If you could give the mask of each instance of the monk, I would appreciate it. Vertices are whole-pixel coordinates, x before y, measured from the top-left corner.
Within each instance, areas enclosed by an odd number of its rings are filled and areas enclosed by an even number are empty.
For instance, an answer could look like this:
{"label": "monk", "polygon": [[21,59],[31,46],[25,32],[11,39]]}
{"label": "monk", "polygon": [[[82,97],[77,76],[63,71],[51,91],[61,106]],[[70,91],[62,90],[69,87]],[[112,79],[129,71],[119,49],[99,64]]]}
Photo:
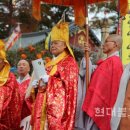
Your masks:
{"label": "monk", "polygon": [[[88,121],[88,117],[84,111],[82,110],[82,106],[85,96],[87,90],[85,89],[87,89],[86,84],[86,61],[85,57],[83,57],[80,63],[79,73],[78,80],[78,88],[77,103],[76,111],[75,124],[75,130],[87,130],[87,126],[84,124],[88,124],[85,122]],[[96,65],[93,65],[89,57],[89,81],[91,78],[91,76],[96,67]],[[92,50],[91,46],[88,42],[88,44],[85,43],[84,47],[83,45],[83,50],[89,51],[89,54],[91,54]]]}
{"label": "monk", "polygon": [[122,62],[121,61],[119,57],[119,51],[121,47],[122,41],[122,40],[121,36],[114,34],[112,34],[106,38],[105,42],[103,45],[103,51],[106,55],[107,53],[107,58],[105,60],[101,60],[96,64],[98,65],[96,69],[93,73],[88,88],[82,108],[85,113],[86,113],[88,119],[85,123],[84,121],[85,126],[86,124],[87,130],[111,130],[110,126],[111,114],[111,110],[113,107],[115,103],[117,97],[119,86],[120,80],[123,70]]}
{"label": "monk", "polygon": [[125,68],[122,75],[120,83],[119,90],[116,102],[113,109],[113,115],[111,121],[111,130],[129,130],[130,128],[130,64],[128,64]]}
{"label": "monk", "polygon": [[61,22],[52,28],[51,34],[51,38],[50,51],[54,56],[55,57],[51,61],[46,64],[47,75],[44,75],[41,79],[44,83],[43,87],[39,85],[38,92],[35,103],[34,107],[33,120],[33,130],[38,130],[42,129],[49,130],[73,130],[74,128],[74,123],[76,108],[77,93],[78,73],[78,67],[76,62],[73,56],[73,53],[69,45],[69,28],[67,23]]}
{"label": "monk", "polygon": [[6,59],[6,54],[3,41],[0,40],[0,130],[19,130],[21,118],[21,111],[20,96],[18,90],[18,85],[15,77],[13,73],[10,72],[10,66],[7,60]]}
{"label": "monk", "polygon": [[17,66],[18,78],[17,80],[19,85],[19,91],[21,99],[22,108],[21,115],[21,119],[23,119],[28,116],[31,115],[32,109],[32,104],[33,102],[31,97],[30,97],[26,99],[25,98],[26,91],[28,87],[30,82],[30,78],[31,78],[29,74],[30,68],[30,66],[27,60],[22,59],[18,62]]}

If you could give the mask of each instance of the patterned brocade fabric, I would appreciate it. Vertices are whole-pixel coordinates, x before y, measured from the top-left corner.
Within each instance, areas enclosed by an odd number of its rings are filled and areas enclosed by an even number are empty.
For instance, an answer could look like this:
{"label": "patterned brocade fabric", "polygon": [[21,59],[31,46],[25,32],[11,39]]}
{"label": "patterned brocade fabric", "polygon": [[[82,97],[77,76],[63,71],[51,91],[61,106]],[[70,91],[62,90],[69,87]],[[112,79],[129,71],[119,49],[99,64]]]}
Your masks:
{"label": "patterned brocade fabric", "polygon": [[[68,56],[64,58],[59,62],[57,64],[57,70],[54,75],[50,76],[46,89],[43,90],[45,91],[40,91],[37,96],[35,103],[34,109],[33,120],[32,120],[34,124],[33,125],[33,130],[42,130],[42,128],[45,130],[41,124],[44,122],[44,125],[47,120],[47,130],[74,130],[74,122],[77,96],[77,92],[78,72],[78,67],[73,57],[68,55]],[[40,113],[43,113],[43,107],[46,108],[46,113],[45,117]],[[52,68],[52,66],[51,66],[47,68],[48,75],[51,70]],[[43,105],[45,105],[44,101],[46,101],[46,106]]]}
{"label": "patterned brocade fabric", "polygon": [[22,107],[21,116],[21,120],[30,115],[31,115],[32,109],[33,100],[31,96],[26,99],[25,98],[26,90],[29,85],[30,81],[30,78],[24,81],[20,84],[19,85],[19,90],[21,102]]}
{"label": "patterned brocade fabric", "polygon": [[0,88],[0,130],[19,130],[20,123],[21,117],[21,111],[20,96],[18,90],[18,85],[14,75],[11,73],[10,72],[9,77],[6,83],[1,87]]}
{"label": "patterned brocade fabric", "polygon": [[60,62],[57,67],[58,69],[56,73],[50,79],[48,83],[47,94],[47,114],[48,124],[49,130],[73,130],[74,124],[75,111],[76,107],[77,93],[77,88],[78,72],[78,68],[74,60],[71,56],[68,56],[68,57]]}

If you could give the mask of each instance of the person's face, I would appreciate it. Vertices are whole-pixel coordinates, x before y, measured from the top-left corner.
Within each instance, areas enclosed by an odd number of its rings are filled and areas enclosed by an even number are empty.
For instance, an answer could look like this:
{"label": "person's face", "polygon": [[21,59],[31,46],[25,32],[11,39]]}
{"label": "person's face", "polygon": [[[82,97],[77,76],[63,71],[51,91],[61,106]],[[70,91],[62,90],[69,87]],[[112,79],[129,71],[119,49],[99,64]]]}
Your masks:
{"label": "person's face", "polygon": [[0,58],[0,72],[2,70],[5,64],[4,60]]}
{"label": "person's face", "polygon": [[116,42],[113,40],[109,38],[107,38],[104,43],[103,46],[103,53],[108,54],[113,51],[116,47]]}
{"label": "person's face", "polygon": [[63,52],[65,50],[66,46],[65,42],[61,41],[53,41],[50,46],[50,50],[53,55],[57,56]]}
{"label": "person's face", "polygon": [[20,60],[18,63],[17,68],[18,74],[24,76],[28,75],[27,74],[30,70],[29,63],[25,60]]}

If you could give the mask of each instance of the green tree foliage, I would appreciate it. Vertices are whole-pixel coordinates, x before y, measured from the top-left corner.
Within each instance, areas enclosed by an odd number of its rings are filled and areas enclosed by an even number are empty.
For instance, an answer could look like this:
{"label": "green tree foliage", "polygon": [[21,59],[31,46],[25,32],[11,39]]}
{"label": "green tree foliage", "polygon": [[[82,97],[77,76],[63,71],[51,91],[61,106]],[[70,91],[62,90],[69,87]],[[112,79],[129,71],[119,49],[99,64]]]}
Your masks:
{"label": "green tree foliage", "polygon": [[[42,30],[49,28],[50,28],[58,22],[61,18],[64,11],[67,10],[66,12],[65,19],[67,22],[71,22],[72,21],[73,13],[74,12],[72,7],[66,7],[62,6],[50,5],[43,3],[41,5],[41,12],[42,20],[39,22],[35,20],[32,16],[32,1],[30,0],[15,0],[15,2],[14,2],[11,0],[1,0],[0,5],[0,38],[4,38],[8,37],[11,33],[13,28],[16,26],[17,22],[20,22],[21,24],[21,28],[22,32],[30,32]],[[93,5],[90,5],[88,6],[89,14],[92,13],[95,15],[90,19],[89,18],[89,23],[92,28],[101,28],[102,25],[100,21],[104,20],[104,18],[101,19],[98,15],[99,12],[105,12],[106,14],[106,18],[108,19],[107,15],[108,15],[111,13],[115,12],[115,15],[113,16],[109,16],[109,19],[113,21],[112,26],[116,26],[118,19],[117,21],[118,16],[116,12],[116,6],[115,1],[111,3],[105,3]],[[4,9],[3,7],[4,5]],[[5,11],[6,9],[6,13]]]}
{"label": "green tree foliage", "polygon": [[[7,52],[7,59],[12,67],[15,66],[17,66],[18,61],[21,59],[26,59],[28,62],[29,60],[30,66],[32,66],[31,64],[32,60],[37,60],[35,59],[41,58],[46,61],[46,57],[47,59],[49,56],[50,60],[52,57],[51,53],[49,51],[45,50],[43,42],[42,42],[40,43],[39,43],[35,45],[31,45],[28,47],[24,48],[20,48],[17,50],[11,50]],[[72,48],[73,51],[75,56],[76,60],[79,62],[83,56],[84,55],[83,52],[80,51],[76,49]]]}
{"label": "green tree foliage", "polygon": [[117,5],[116,4],[116,0],[115,0],[111,2],[107,2],[94,5],[89,6],[89,13],[93,13],[93,16],[90,20],[89,18],[89,23],[90,27],[95,29],[96,28],[101,28],[105,26],[107,26],[113,28],[111,31],[116,31],[117,25],[119,21],[118,22],[119,18],[119,14],[117,9],[118,9]]}
{"label": "green tree foliage", "polygon": [[67,11],[67,13],[65,13],[65,20],[68,22],[72,21],[71,20],[69,17],[68,11],[72,12],[72,9],[68,7],[61,6],[51,5],[43,4],[41,5],[42,15],[41,13],[42,19],[39,24],[39,29],[49,28],[53,28],[51,27],[54,26],[61,18],[63,14],[63,12]]}
{"label": "green tree foliage", "polygon": [[19,60],[21,59],[25,59],[29,61],[31,63],[32,60],[35,60],[42,57],[44,59],[46,57],[51,57],[51,54],[47,51],[44,49],[43,43],[39,43],[37,44],[32,46],[31,44],[29,47],[25,48],[20,48],[17,50],[11,50],[7,52],[7,58],[9,62],[11,65],[12,66],[16,66]]}

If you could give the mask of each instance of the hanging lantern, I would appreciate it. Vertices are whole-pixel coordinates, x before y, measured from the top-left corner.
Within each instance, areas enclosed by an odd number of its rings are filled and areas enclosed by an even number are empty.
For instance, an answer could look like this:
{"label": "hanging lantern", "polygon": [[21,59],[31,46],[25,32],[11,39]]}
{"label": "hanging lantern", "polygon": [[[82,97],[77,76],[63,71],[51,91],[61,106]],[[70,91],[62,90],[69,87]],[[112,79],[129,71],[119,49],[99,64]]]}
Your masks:
{"label": "hanging lantern", "polygon": [[50,57],[46,57],[45,60],[46,63],[50,62],[52,59]]}
{"label": "hanging lantern", "polygon": [[19,48],[18,50],[19,52],[23,52],[25,50],[23,48]]}
{"label": "hanging lantern", "polygon": [[36,51],[35,50],[35,48],[31,45],[29,46],[28,47],[30,52]]}
{"label": "hanging lantern", "polygon": [[22,55],[21,53],[21,58],[24,59],[28,58],[27,57],[27,55],[23,53]]}
{"label": "hanging lantern", "polygon": [[37,53],[36,56],[37,60],[38,59],[42,58],[42,54],[41,53]]}
{"label": "hanging lantern", "polygon": [[42,56],[43,55],[47,52],[44,50],[42,51],[41,52]]}

